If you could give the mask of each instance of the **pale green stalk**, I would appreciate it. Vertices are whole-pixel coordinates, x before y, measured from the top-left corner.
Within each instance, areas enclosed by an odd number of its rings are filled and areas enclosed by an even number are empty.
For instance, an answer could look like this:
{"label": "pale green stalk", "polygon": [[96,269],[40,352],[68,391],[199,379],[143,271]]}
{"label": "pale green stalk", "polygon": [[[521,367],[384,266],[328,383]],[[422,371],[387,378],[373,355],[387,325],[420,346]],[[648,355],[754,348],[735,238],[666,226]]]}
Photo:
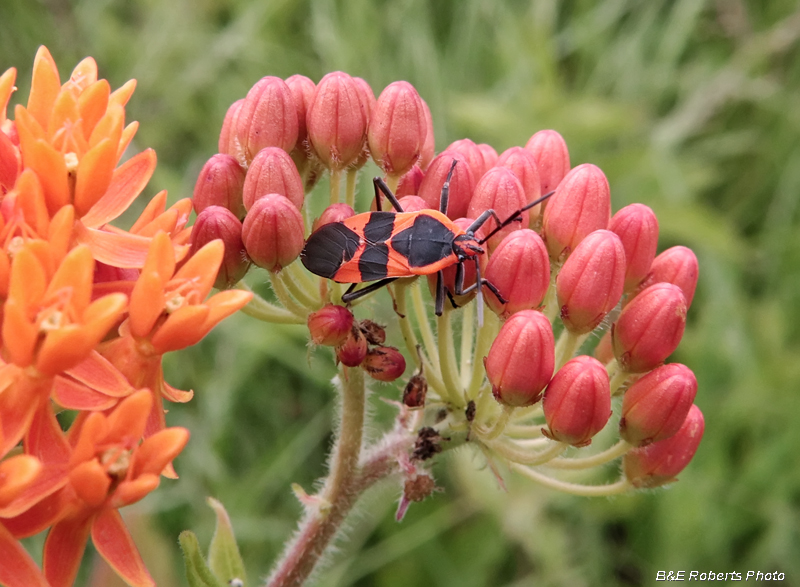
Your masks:
{"label": "pale green stalk", "polygon": [[625,492],[632,488],[632,486],[625,477],[612,484],[591,486],[566,482],[551,478],[525,466],[517,464],[511,464],[511,468],[521,473],[527,477],[545,486],[570,494],[589,497],[596,496],[607,496],[620,494]]}
{"label": "pale green stalk", "polygon": [[614,445],[602,452],[588,457],[578,458],[560,458],[554,459],[547,463],[547,467],[563,469],[584,469],[602,465],[620,457],[629,451],[633,446],[621,439]]}
{"label": "pale green stalk", "polygon": [[285,324],[304,324],[307,320],[285,309],[270,303],[257,294],[244,282],[238,282],[237,288],[253,293],[253,298],[241,311],[245,314],[254,318],[265,322]]}

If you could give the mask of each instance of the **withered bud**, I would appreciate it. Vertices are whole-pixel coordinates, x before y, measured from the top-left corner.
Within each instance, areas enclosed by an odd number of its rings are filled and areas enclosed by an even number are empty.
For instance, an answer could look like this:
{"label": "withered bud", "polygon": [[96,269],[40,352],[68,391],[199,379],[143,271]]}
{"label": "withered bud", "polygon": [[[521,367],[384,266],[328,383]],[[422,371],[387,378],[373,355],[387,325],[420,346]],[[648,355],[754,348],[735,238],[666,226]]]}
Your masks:
{"label": "withered bud", "polygon": [[390,382],[395,380],[401,376],[405,370],[405,359],[396,347],[377,346],[368,350],[365,358],[362,364],[362,368],[373,378],[379,381]]}
{"label": "withered bud", "polygon": [[386,339],[385,327],[380,325],[369,319],[366,319],[359,322],[359,326],[364,334],[369,344],[382,345]]}

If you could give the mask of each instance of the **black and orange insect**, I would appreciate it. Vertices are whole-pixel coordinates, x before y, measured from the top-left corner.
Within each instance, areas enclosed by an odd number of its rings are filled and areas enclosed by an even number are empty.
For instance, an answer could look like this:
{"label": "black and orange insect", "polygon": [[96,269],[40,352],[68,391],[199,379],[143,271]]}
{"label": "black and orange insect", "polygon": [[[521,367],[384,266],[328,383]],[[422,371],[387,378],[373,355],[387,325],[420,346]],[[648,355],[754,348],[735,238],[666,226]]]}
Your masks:
{"label": "black and orange insect", "polygon": [[[345,220],[324,225],[310,235],[301,254],[302,263],[312,273],[342,283],[353,284],[341,298],[345,304],[372,292],[400,278],[437,274],[435,309],[437,316],[442,314],[446,294],[454,305],[453,295],[460,296],[471,292],[477,288],[481,296],[479,284],[487,287],[503,302],[502,296],[495,286],[481,276],[478,256],[485,252],[481,246],[498,231],[513,222],[519,220],[522,213],[549,197],[552,193],[528,204],[502,222],[491,208],[480,215],[465,231],[444,215],[448,205],[449,185],[456,162],[454,161],[442,188],[440,200],[440,210],[424,210],[417,212],[404,212],[398,200],[381,178],[374,178],[375,194],[378,211],[359,214]],[[456,264],[455,292],[446,291],[442,270]],[[464,287],[464,263],[471,260],[475,263],[477,279],[475,284]],[[498,225],[485,237],[477,240],[475,233],[489,218],[494,218]],[[381,211],[380,197],[382,192],[397,212]],[[375,282],[360,289],[354,289],[361,282]],[[482,317],[482,305],[479,299],[479,318]]]}

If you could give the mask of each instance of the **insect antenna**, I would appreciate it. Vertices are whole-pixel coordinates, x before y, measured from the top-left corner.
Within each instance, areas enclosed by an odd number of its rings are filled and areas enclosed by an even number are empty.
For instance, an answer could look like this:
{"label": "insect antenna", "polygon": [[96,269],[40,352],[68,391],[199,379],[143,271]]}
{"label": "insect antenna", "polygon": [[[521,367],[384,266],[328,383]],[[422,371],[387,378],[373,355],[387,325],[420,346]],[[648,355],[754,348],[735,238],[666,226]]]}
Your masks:
{"label": "insect antenna", "polygon": [[556,192],[551,190],[551,192],[528,204],[511,214],[506,220],[502,222],[485,237],[479,240],[477,244],[482,245],[498,232],[513,222],[519,219],[520,215],[525,211],[530,209],[551,197]]}

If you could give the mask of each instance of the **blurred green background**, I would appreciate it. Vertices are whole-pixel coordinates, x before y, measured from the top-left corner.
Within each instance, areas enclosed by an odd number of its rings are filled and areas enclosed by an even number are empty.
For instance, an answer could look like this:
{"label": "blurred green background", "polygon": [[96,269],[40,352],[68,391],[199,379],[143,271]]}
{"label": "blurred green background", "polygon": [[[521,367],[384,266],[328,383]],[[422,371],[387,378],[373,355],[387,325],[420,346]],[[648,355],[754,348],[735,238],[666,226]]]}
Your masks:
{"label": "blurred green background", "polygon": [[[554,128],[566,138],[574,165],[591,161],[607,172],[615,209],[639,201],[655,209],[661,225],[660,249],[681,243],[695,249],[701,264],[700,282],[684,340],[672,359],[690,365],[700,381],[697,403],[706,416],[706,435],[693,462],[672,488],[610,499],[571,498],[512,478],[506,494],[466,451],[440,462],[435,471],[446,491],[411,509],[402,525],[392,520],[398,488],[385,486],[366,497],[331,563],[318,576],[318,585],[399,586],[654,585],[657,571],[783,571],[787,584],[800,584],[800,295],[800,14],[796,0],[505,0],[259,0],[0,0],[0,69],[18,66],[20,95],[26,95],[36,47],[46,43],[65,77],[81,57],[93,55],[113,88],[134,77],[139,84],[127,111],[142,124],[134,146],[156,148],[160,165],[147,194],[167,187],[173,199],[189,196],[201,164],[215,152],[223,114],[260,76],[303,74],[315,80],[337,68],[367,79],[377,94],[392,80],[412,81],[433,111],[438,149],[463,136],[492,144],[498,151],[524,143],[537,129]],[[181,481],[167,481],[130,515],[159,586],[182,585],[176,534],[191,527],[207,545],[214,518],[203,498],[212,494],[229,507],[253,584],[265,574],[300,513],[288,486],[293,480],[310,489],[323,472],[331,419],[331,360],[322,350],[309,355],[302,328],[261,325],[237,315],[197,347],[168,358],[167,375],[173,385],[197,390],[191,404],[171,407],[168,423],[190,427],[193,441],[177,463]],[[81,584],[112,585],[88,560]]]}

